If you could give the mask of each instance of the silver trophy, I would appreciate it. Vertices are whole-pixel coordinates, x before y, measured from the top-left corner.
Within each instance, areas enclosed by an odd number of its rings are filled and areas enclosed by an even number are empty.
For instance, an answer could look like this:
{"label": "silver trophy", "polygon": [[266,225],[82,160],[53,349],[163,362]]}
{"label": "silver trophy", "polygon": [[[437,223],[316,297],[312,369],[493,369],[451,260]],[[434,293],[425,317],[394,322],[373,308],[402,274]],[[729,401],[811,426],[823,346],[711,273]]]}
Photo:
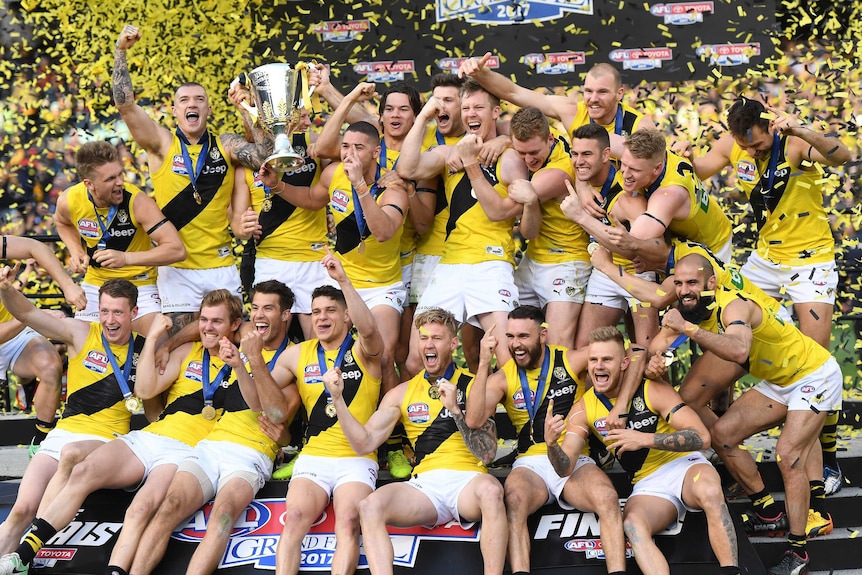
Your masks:
{"label": "silver trophy", "polygon": [[291,143],[293,133],[300,122],[302,108],[309,105],[309,96],[312,90],[308,87],[306,66],[304,63],[293,67],[285,63],[271,63],[256,68],[249,73],[247,84],[253,95],[256,107],[249,106],[243,102],[244,106],[255,119],[274,135],[274,152],[264,161],[268,166],[278,172],[285,172],[299,168],[305,163],[303,157],[294,150]]}

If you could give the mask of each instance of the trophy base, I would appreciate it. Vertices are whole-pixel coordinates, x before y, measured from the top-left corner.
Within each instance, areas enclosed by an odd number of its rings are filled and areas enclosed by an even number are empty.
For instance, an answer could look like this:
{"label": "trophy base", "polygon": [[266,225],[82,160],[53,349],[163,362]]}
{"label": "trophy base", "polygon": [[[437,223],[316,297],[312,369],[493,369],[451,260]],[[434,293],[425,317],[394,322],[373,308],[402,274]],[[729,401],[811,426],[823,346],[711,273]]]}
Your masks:
{"label": "trophy base", "polygon": [[303,157],[296,153],[286,152],[281,152],[270,155],[265,161],[266,164],[277,172],[282,173],[289,171],[294,170],[303,166],[305,162]]}

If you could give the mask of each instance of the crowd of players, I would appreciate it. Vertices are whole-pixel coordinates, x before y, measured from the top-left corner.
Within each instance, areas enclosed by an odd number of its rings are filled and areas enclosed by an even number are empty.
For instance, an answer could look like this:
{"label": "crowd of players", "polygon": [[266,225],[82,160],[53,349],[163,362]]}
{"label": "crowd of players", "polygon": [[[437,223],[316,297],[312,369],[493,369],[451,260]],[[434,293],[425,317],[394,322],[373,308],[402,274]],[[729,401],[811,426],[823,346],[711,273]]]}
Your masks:
{"label": "crowd of players", "polygon": [[[13,286],[14,270],[0,271],[4,360],[12,372],[42,378],[35,404],[40,441],[9,517],[0,529],[0,573],[23,573],[45,542],[71,521],[86,496],[97,489],[139,487],[105,572],[144,574],[156,568],[175,526],[215,496],[207,533],[188,566],[189,574],[214,571],[235,520],[270,476],[279,445],[290,440],[286,427],[302,406],[305,444],[293,465],[276,573],[297,573],[303,536],[332,499],[337,519],[333,572],[349,573],[356,567],[360,530],[373,574],[392,572],[392,549],[385,527],[482,521],[481,544],[486,573],[502,573],[507,552],[512,573],[529,573],[528,515],[549,501],[598,513],[609,574],[624,572],[627,539],[643,572],[668,573],[668,565],[651,538],[690,509],[705,512],[713,550],[724,574],[739,573],[736,536],[716,471],[701,452],[711,445],[754,504],[745,524],[751,532],[788,531],[788,550],[770,574],[804,574],[808,560],[805,539],[832,530],[822,499],[842,486],[833,447],[843,379],[827,348],[837,282],[833,242],[820,191],[821,166],[847,163],[851,153],[839,139],[802,126],[794,115],[742,97],[729,109],[728,131],[698,158],[685,141],[669,145],[647,116],[622,103],[624,90],[615,67],[599,63],[587,73],[580,98],[537,94],[484,67],[488,56],[466,60],[457,75],[436,75],[424,107],[417,89],[399,83],[381,94],[378,118],[363,105],[377,96],[374,83],[361,83],[346,96],[336,92],[323,66],[311,69],[312,82],[335,110],[318,136],[309,131],[306,111],[292,144],[306,159],[303,167],[280,175],[263,163],[273,146],[271,135],[240,104],[252,98],[241,84],[229,91],[246,127],[245,135],[210,133],[208,95],[197,83],[180,85],[172,102],[176,131],[158,125],[136,101],[125,55],[141,34],[127,25],[116,40],[113,98],[136,143],[146,151],[155,198],[126,183],[115,147],[103,141],[84,144],[76,154],[80,183],[64,191],[57,203],[56,228],[70,251],[72,271],[86,273],[78,287],[37,243],[3,236],[3,259],[36,257],[60,283],[77,317],[61,319],[33,307]],[[729,165],[752,206],[759,231],[758,245],[740,269],[731,261],[731,223],[701,182]],[[752,458],[737,446],[749,435],[784,422],[777,448],[786,494],[786,510],[767,493]],[[503,486],[485,472],[498,447],[493,417],[501,402],[518,432],[518,457]],[[607,446],[633,480],[633,493],[621,514],[616,491],[594,460],[599,451],[590,436]],[[678,346],[688,338],[704,350],[677,391],[662,380]],[[708,405],[747,371],[762,380],[718,417]],[[67,405],[55,428],[60,368],[45,337],[66,343],[69,356]],[[255,248],[242,278],[234,263],[228,229]],[[530,244],[516,269],[512,231],[515,223]],[[375,490],[379,461],[402,480]],[[129,416],[142,407],[153,423],[129,433]],[[306,340],[291,346],[286,332],[295,315]],[[500,98],[520,107],[508,123],[500,122]],[[628,311],[631,346],[616,327]],[[469,370],[455,366],[452,355],[461,344]],[[252,305],[248,321],[242,322],[242,285]],[[797,328],[779,299],[792,301]],[[405,441],[413,448],[412,465],[401,450]]]}

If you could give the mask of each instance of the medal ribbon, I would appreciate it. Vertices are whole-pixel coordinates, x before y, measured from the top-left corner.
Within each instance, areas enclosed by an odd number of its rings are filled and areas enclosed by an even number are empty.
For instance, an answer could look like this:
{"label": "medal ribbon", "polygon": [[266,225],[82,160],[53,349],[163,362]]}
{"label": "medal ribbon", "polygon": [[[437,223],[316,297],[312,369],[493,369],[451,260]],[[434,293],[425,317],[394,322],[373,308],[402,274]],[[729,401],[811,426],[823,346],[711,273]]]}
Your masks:
{"label": "medal ribbon", "polygon": [[667,156],[666,154],[662,171],[658,178],[647,188],[645,196],[648,200],[651,194],[659,188],[666,174],[667,164]]}
{"label": "medal ribbon", "polygon": [[197,162],[196,168],[193,168],[187,145],[191,145],[185,135],[177,127],[176,134],[180,143],[184,163],[194,191],[197,192],[196,182],[203,168],[209,151],[210,139],[208,129],[203,136],[204,142],[201,149]]}
{"label": "medal ribbon", "polygon": [[437,380],[444,379],[450,381],[454,374],[456,367],[453,361],[447,367],[443,375],[438,377],[434,378],[434,376],[426,372],[425,375],[425,379],[431,382],[432,378],[435,380],[433,384],[436,384]]}
{"label": "medal ribbon", "polygon": [[538,406],[540,404],[547,381],[547,377],[550,365],[550,351],[547,345],[544,348],[544,359],[539,373],[536,393],[532,400],[530,398],[530,389],[528,380],[526,370],[518,368],[518,373],[525,402],[531,422],[534,421]]}
{"label": "medal ribbon", "polygon": [[209,377],[210,369],[210,356],[209,352],[206,348],[203,353],[203,363],[202,368],[203,390],[204,402],[206,406],[211,406],[213,402],[213,398],[215,391],[232,369],[227,363],[220,369],[214,380],[210,381]]}
{"label": "medal ribbon", "polygon": [[[352,335],[349,332],[340,345],[333,367],[341,367],[344,357],[349,349],[351,348],[354,342]],[[318,342],[317,347],[318,364],[321,371],[321,377],[328,369],[328,365],[326,359],[325,352],[320,342]],[[330,394],[324,384],[324,391],[327,397],[327,404],[330,400]]]}
{"label": "medal ribbon", "polygon": [[285,335],[281,343],[275,352],[275,353],[271,359],[267,364],[267,368],[270,372],[275,365],[277,360],[281,354],[286,348],[288,344],[289,340],[288,335]]}
{"label": "medal ribbon", "polygon": [[[354,211],[359,232],[360,239],[364,240],[366,236],[367,225],[361,205],[357,192],[354,186],[351,183],[351,188],[354,205]],[[375,182],[369,187],[369,192],[376,201],[377,195],[379,188],[377,182],[379,180],[381,173],[381,169],[378,165],[375,176]]]}
{"label": "medal ribbon", "polygon": [[118,206],[113,204],[109,206],[109,210],[106,218],[107,226],[104,223],[93,198],[88,190],[87,195],[94,208],[97,221],[102,233],[102,235],[97,244],[97,249],[106,249],[106,239],[113,237],[108,228],[109,228],[118,210]]}
{"label": "medal ribbon", "polygon": [[[614,131],[615,135],[622,135],[623,112],[622,105],[618,103],[618,106],[615,117],[614,127]],[[595,121],[590,117],[590,124],[595,123]]]}
{"label": "medal ribbon", "polygon": [[768,169],[769,173],[768,174],[767,186],[761,189],[761,194],[767,197],[772,194],[775,175],[777,167],[778,159],[781,146],[779,134],[776,129],[774,136],[774,139]]}
{"label": "medal ribbon", "polygon": [[133,355],[134,337],[131,333],[127,350],[127,357],[122,371],[120,370],[116,359],[112,351],[110,346],[103,333],[101,337],[103,346],[113,371],[119,387],[123,395],[124,399],[128,399],[133,396],[128,384],[131,372],[133,361]]}
{"label": "medal ribbon", "polygon": [[445,145],[445,139],[441,132],[439,131],[439,127],[435,129],[435,134],[436,140],[439,146],[441,146]]}

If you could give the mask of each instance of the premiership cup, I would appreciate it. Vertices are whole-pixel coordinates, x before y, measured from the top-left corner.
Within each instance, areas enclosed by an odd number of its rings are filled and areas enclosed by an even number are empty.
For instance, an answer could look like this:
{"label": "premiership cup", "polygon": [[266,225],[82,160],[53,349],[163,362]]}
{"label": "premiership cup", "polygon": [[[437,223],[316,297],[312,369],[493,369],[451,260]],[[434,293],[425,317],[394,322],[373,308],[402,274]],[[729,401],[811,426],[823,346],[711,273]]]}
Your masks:
{"label": "premiership cup", "polygon": [[306,64],[300,63],[293,67],[286,63],[271,63],[256,68],[248,74],[248,86],[254,97],[256,107],[244,106],[274,137],[274,152],[264,161],[269,167],[281,173],[299,168],[305,163],[303,157],[294,150],[291,143],[293,132],[299,124],[303,107],[310,107],[309,96],[312,90],[308,85]]}

